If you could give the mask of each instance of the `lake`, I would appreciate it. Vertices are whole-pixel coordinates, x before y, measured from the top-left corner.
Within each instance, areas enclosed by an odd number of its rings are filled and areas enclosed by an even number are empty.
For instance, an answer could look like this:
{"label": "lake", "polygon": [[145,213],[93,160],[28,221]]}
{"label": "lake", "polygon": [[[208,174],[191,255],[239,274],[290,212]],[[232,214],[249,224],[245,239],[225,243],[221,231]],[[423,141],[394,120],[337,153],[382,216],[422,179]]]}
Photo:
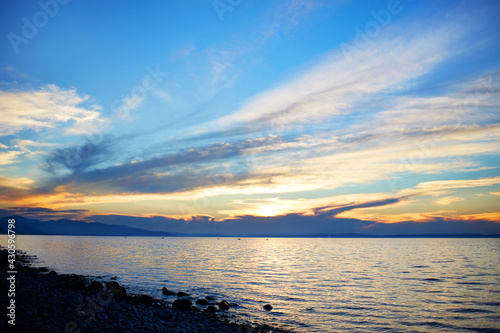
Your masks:
{"label": "lake", "polygon": [[[500,239],[437,239],[285,238],[198,238],[47,236],[31,236],[19,235],[16,239],[17,248],[38,256],[37,266],[45,266],[62,273],[74,273],[94,276],[117,277],[119,283],[126,286],[128,291],[145,293],[171,301],[176,298],[161,295],[162,287],[191,294],[194,298],[212,295],[241,305],[228,311],[242,320],[273,325],[298,332],[340,332],[347,331],[370,332],[388,331],[407,332],[500,332]],[[266,313],[262,308],[265,303],[273,304],[273,310]],[[7,238],[3,235],[1,245],[6,246]]]}

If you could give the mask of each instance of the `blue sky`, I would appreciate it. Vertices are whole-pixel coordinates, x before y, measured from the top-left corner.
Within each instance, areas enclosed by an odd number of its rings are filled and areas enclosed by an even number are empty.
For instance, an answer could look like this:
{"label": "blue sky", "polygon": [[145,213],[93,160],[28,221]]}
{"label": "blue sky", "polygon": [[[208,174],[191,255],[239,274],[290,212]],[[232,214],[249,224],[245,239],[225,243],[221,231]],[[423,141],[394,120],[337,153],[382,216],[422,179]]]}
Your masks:
{"label": "blue sky", "polygon": [[449,233],[470,232],[500,233],[499,113],[500,59],[499,17],[500,5],[497,1],[238,1],[119,1],[95,2],[43,0],[39,2],[4,1],[0,6],[0,152],[0,208],[4,214],[18,213],[43,219],[61,217],[145,226],[154,219],[162,220],[167,230],[177,223],[208,221],[220,229],[250,226],[254,233],[298,222],[300,232],[398,230],[435,232],[436,223]]}

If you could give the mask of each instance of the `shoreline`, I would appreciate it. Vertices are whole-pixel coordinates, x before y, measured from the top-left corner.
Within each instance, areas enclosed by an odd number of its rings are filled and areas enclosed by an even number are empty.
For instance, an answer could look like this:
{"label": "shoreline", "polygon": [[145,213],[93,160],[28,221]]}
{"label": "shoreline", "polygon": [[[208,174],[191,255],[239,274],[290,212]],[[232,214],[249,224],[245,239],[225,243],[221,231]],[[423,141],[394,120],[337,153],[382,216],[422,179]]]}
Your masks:
{"label": "shoreline", "polygon": [[[250,323],[235,323],[229,316],[238,319],[229,309],[222,310],[218,307],[224,301],[211,299],[201,306],[194,306],[196,300],[180,293],[176,300],[182,300],[174,305],[165,300],[154,298],[146,294],[130,294],[114,280],[104,281],[98,277],[69,274],[60,274],[43,267],[38,268],[30,266],[37,256],[27,255],[21,251],[16,251],[15,298],[15,326],[8,323],[8,298],[2,296],[2,307],[6,313],[3,314],[2,326],[5,332],[69,332],[73,333],[94,332],[185,332],[238,332],[282,333],[290,331],[264,325],[257,325]],[[0,284],[5,295],[9,290],[8,269],[1,269]],[[8,252],[4,247],[0,247],[0,257],[4,268],[7,264]]]}

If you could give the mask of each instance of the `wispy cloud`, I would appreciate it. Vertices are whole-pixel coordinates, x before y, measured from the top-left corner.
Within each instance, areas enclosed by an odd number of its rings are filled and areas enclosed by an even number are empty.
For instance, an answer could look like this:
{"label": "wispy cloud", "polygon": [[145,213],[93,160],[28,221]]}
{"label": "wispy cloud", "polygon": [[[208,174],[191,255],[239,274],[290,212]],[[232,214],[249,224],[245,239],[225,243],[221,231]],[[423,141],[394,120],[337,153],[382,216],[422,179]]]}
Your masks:
{"label": "wispy cloud", "polygon": [[[205,214],[227,220],[241,217],[289,215],[302,220],[305,216],[349,220],[384,221],[388,223],[410,221],[434,221],[475,213],[454,210],[462,194],[454,194],[460,189],[500,185],[498,177],[475,176],[471,173],[496,169],[485,157],[497,155],[500,151],[499,98],[500,72],[494,70],[474,72],[465,78],[442,83],[440,89],[422,92],[422,82],[433,79],[433,70],[466,51],[459,42],[464,28],[455,22],[440,25],[431,24],[404,30],[396,23],[348,61],[337,48],[316,64],[305,69],[292,80],[249,98],[242,107],[210,123],[190,124],[197,132],[185,131],[185,136],[150,147],[142,136],[141,149],[127,149],[127,138],[109,137],[61,146],[46,154],[43,168],[57,177],[26,186],[9,200],[9,204],[35,207],[42,200],[49,209],[106,204],[130,206],[129,202],[176,202],[167,209],[154,207],[178,218],[176,203],[192,202],[197,198],[208,198],[212,204]],[[305,16],[323,6],[320,2],[292,1],[273,6],[284,10],[256,31],[257,38],[234,37],[200,51],[190,44],[171,59],[178,64],[191,61],[199,66],[190,73],[196,82],[193,94],[208,100],[222,90],[232,87],[243,69],[241,59],[270,41],[282,26],[295,27]],[[88,97],[54,86],[47,86],[37,91],[2,91],[0,107],[9,111],[3,126],[14,135],[28,127],[39,131],[61,127],[65,134],[90,133],[95,125],[105,121],[96,108],[84,107]],[[19,140],[3,148],[21,150],[3,153],[8,164],[15,163],[21,154],[48,147],[30,140]],[[145,99],[131,96],[122,100],[115,115],[127,117],[130,111],[141,106]],[[449,210],[422,208],[401,212],[402,207],[419,201],[446,206]],[[435,175],[448,174],[468,172],[468,179],[425,181],[421,179],[438,179]],[[371,187],[369,192],[344,195],[318,194],[342,190],[357,191],[356,187]],[[170,102],[172,96],[162,87],[152,92]],[[392,186],[393,182],[401,181],[401,186]]]}
{"label": "wispy cloud", "polygon": [[0,91],[0,109],[2,113],[2,119],[0,122],[0,135],[10,135],[26,129],[32,129],[38,131],[44,129],[52,129],[63,124],[67,125],[64,133],[73,135],[86,134],[91,132],[104,121],[99,112],[93,109],[79,106],[89,98],[86,96],[80,96],[75,89],[66,90],[53,85],[47,85],[39,90],[19,91]]}
{"label": "wispy cloud", "polygon": [[[197,49],[194,54],[195,47],[189,44],[172,55],[174,60],[185,58],[189,55],[188,60],[196,60],[196,64],[188,61],[191,75],[198,84],[197,97],[210,99],[219,93],[230,89],[241,77],[243,72],[254,69],[249,63],[260,57],[259,51],[274,40],[277,31],[283,34],[289,34],[307,17],[324,6],[324,1],[300,0],[290,0],[292,1],[270,3],[269,8],[246,30],[240,31],[236,34],[231,33],[228,38],[217,44],[204,49]],[[255,59],[250,61],[247,59]]]}
{"label": "wispy cloud", "polygon": [[274,122],[273,130],[285,130],[296,124],[316,122],[328,118],[352,112],[359,108],[360,101],[364,101],[378,93],[396,92],[408,85],[408,81],[427,73],[438,63],[453,54],[449,46],[460,32],[456,30],[452,35],[448,30],[425,31],[420,38],[407,39],[390,37],[383,40],[375,47],[360,51],[354,62],[349,62],[336,52],[326,58],[322,63],[288,84],[264,93],[254,98],[239,111],[218,120],[217,124],[223,128],[236,125],[255,126],[255,130],[261,129],[263,124]]}
{"label": "wispy cloud", "polygon": [[439,205],[449,205],[455,202],[459,202],[465,200],[464,198],[453,196],[447,196],[449,197],[444,197],[439,199],[434,202]]}
{"label": "wispy cloud", "polygon": [[432,181],[430,182],[424,182],[419,184],[414,188],[417,190],[423,190],[427,192],[434,191],[440,191],[450,189],[468,188],[477,187],[482,187],[495,185],[500,183],[500,176],[494,177],[475,179],[455,180]]}
{"label": "wispy cloud", "polygon": [[316,0],[292,0],[285,2],[278,2],[276,7],[271,11],[261,20],[262,24],[259,31],[260,40],[266,40],[271,38],[277,31],[282,32],[288,32],[293,29],[309,14],[325,6],[324,1]]}
{"label": "wispy cloud", "polygon": [[0,165],[6,165],[13,164],[19,162],[18,157],[24,153],[17,151],[9,151],[7,152],[0,152]]}
{"label": "wispy cloud", "polygon": [[113,111],[115,111],[115,115],[118,119],[130,121],[132,118],[129,112],[137,109],[144,103],[145,99],[144,97],[136,95],[135,95],[123,99],[121,105]]}
{"label": "wispy cloud", "polygon": [[8,177],[0,176],[0,183],[1,183],[3,187],[8,187],[25,189],[30,187],[28,186],[31,185],[35,183],[36,182],[32,179],[25,177]]}

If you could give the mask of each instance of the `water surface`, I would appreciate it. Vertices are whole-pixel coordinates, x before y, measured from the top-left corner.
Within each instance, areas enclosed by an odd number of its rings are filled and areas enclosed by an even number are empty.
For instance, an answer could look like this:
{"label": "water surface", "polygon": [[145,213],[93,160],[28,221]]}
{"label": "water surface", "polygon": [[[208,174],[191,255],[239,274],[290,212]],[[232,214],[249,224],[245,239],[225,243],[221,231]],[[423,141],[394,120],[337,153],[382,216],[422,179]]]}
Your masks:
{"label": "water surface", "polygon": [[[373,332],[386,331],[409,332],[500,332],[500,239],[350,239],[236,238],[89,237],[80,236],[17,236],[17,247],[40,257],[37,265],[50,267],[58,272],[110,277],[114,276],[132,292],[144,292],[161,298],[161,287],[188,292],[195,298],[213,295],[241,305],[229,311],[248,321],[271,324],[299,332],[339,332],[344,331]],[[274,308],[271,312],[262,311],[262,305],[271,303]],[[2,246],[8,241],[3,236]]]}

